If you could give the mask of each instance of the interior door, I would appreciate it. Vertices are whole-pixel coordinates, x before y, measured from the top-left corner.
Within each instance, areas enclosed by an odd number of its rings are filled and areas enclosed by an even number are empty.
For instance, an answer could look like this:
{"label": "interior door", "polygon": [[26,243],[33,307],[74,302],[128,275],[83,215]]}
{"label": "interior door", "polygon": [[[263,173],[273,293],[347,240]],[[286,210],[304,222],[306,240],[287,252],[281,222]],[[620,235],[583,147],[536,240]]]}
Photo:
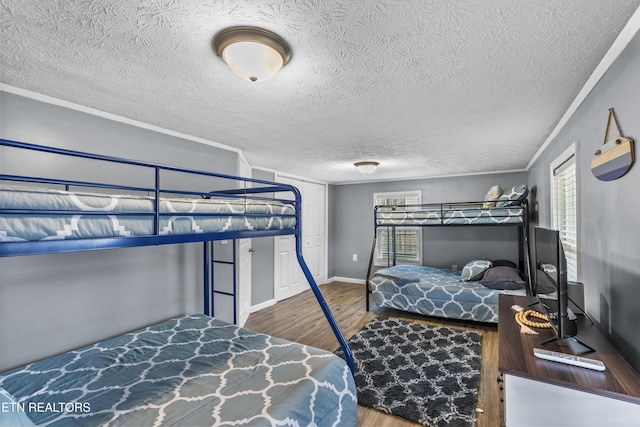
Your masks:
{"label": "interior door", "polygon": [[[283,177],[276,177],[278,182],[294,185],[300,190],[302,197],[302,252],[309,269],[318,284],[326,282],[326,227],[325,223],[326,217],[326,185],[307,182],[293,178]],[[310,288],[296,258],[295,245],[295,236],[280,236],[275,239],[274,296],[277,301],[290,297]]]}
{"label": "interior door", "polygon": [[292,236],[277,236],[275,242],[276,248],[276,252],[274,271],[274,298],[278,301],[288,298],[296,294],[293,291],[300,288],[300,283],[303,279],[301,270],[298,264],[295,254],[295,238]]}
{"label": "interior door", "polygon": [[326,274],[326,262],[325,227],[326,217],[325,213],[326,199],[326,189],[325,185],[314,183],[304,182],[304,194],[305,198],[303,204],[303,244],[303,252],[305,259],[314,278],[318,284],[325,283],[327,279]]}
{"label": "interior door", "polygon": [[[239,239],[236,249],[236,256],[237,298],[237,325],[244,326],[251,312],[251,272],[252,270],[251,255],[253,251],[251,247],[251,239]],[[248,163],[240,156],[239,165],[239,175],[245,177],[251,177],[251,169]],[[246,184],[240,181],[239,186],[242,187]]]}
{"label": "interior door", "polygon": [[248,318],[251,311],[251,254],[253,250],[251,247],[251,239],[239,239],[237,247],[237,267],[238,293],[237,302],[238,306],[237,311],[238,315],[237,324],[240,326],[244,326]]}
{"label": "interior door", "polygon": [[[274,243],[275,260],[274,271],[274,298],[278,301],[288,298],[296,294],[293,292],[301,288],[301,281],[305,280],[296,258],[295,247],[295,236],[285,235],[287,236],[276,236]],[[277,181],[285,184],[298,185],[295,181],[289,178],[279,177]],[[293,197],[289,194],[280,193],[277,197],[293,199]]]}

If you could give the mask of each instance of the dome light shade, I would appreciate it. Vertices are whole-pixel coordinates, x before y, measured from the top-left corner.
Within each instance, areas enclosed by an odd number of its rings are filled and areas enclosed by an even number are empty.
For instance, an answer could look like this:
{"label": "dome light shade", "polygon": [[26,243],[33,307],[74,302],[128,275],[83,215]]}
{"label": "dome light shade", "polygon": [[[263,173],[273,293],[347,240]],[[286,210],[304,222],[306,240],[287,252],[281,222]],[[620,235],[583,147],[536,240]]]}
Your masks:
{"label": "dome light shade", "polygon": [[354,163],[354,165],[361,173],[365,174],[369,174],[375,171],[375,170],[379,164],[378,162],[372,161],[361,161],[363,162],[358,162]]}
{"label": "dome light shade", "polygon": [[291,57],[291,50],[285,41],[276,34],[266,30],[254,27],[231,27],[221,31],[213,38],[213,48],[217,55],[221,57],[234,72],[242,78],[253,82],[266,80],[274,76],[282,67],[288,63]]}

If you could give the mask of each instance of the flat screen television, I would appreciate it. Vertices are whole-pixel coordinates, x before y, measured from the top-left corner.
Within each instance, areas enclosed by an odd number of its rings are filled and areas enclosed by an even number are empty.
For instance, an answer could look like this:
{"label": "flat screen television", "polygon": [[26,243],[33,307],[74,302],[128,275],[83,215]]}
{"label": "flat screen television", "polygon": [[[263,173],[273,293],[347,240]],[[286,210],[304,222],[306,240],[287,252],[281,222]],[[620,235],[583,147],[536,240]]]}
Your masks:
{"label": "flat screen television", "polygon": [[544,309],[552,324],[555,331],[555,338],[544,343],[554,340],[563,340],[577,335],[577,319],[569,306],[567,274],[567,263],[559,231],[540,227],[535,227],[535,261],[536,265],[534,277],[534,289],[540,303]]}

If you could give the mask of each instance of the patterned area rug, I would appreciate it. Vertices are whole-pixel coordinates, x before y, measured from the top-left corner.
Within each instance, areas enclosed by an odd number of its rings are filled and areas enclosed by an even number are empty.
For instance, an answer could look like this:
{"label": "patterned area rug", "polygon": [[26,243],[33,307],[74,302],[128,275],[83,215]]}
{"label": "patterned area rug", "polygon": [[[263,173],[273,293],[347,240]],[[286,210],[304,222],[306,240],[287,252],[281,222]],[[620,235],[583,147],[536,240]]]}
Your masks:
{"label": "patterned area rug", "polygon": [[[433,326],[387,318],[373,320],[348,341],[354,355],[356,371],[355,379],[359,404],[431,427],[470,427],[476,425],[476,412],[480,375],[482,334],[477,332],[456,330],[442,326]],[[344,357],[343,351],[339,350],[335,353]]]}

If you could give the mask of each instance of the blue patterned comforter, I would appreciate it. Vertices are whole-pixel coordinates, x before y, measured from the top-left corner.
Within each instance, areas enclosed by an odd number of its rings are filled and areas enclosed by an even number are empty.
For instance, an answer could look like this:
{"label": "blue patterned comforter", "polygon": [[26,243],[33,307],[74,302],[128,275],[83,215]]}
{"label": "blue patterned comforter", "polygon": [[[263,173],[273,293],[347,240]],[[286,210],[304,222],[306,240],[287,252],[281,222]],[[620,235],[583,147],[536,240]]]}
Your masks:
{"label": "blue patterned comforter", "polygon": [[[0,213],[0,242],[11,242],[153,235],[155,201],[153,197],[126,195],[114,195],[45,189],[0,187],[0,209],[23,209],[49,211],[87,212],[87,214],[77,213]],[[293,205],[273,200],[217,197],[212,199],[192,198],[161,198],[159,235],[203,233],[211,232],[295,229],[295,209]],[[93,211],[107,214],[88,214]],[[137,213],[132,215],[124,213]]]}
{"label": "blue patterned comforter", "polygon": [[516,225],[524,223],[524,208],[520,206],[508,207],[480,208],[463,208],[453,207],[443,208],[439,205],[424,205],[417,208],[396,209],[392,207],[380,207],[376,216],[376,224],[380,226],[400,226],[449,225],[506,224],[512,224]]}
{"label": "blue patterned comforter", "polygon": [[369,287],[376,303],[379,307],[386,307],[433,316],[493,323],[498,323],[498,296],[505,293],[525,295],[525,290],[495,290],[488,288],[477,282],[461,281],[460,276],[461,271],[435,268],[424,266],[399,265],[376,271],[374,276],[369,282]]}
{"label": "blue patterned comforter", "polygon": [[37,425],[56,426],[119,425],[146,426],[233,426],[237,425],[326,426],[357,425],[357,407],[355,386],[349,369],[343,360],[329,352],[257,333],[202,315],[178,317],[165,322],[0,374],[0,395],[4,388],[16,404],[5,404],[7,411],[0,412],[0,425],[10,425],[13,419],[26,415]]}

